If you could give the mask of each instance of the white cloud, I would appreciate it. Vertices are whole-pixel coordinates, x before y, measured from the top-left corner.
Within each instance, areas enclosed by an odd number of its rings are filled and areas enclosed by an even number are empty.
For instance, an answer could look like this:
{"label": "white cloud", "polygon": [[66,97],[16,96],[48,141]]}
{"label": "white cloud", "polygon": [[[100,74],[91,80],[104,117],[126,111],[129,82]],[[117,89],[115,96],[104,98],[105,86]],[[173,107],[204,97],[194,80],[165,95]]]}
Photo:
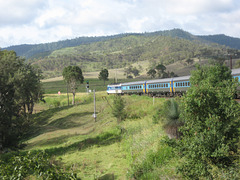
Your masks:
{"label": "white cloud", "polygon": [[87,0],[31,0],[0,0],[0,47],[5,47],[10,45],[30,43],[38,43],[56,41],[66,38],[73,38],[83,36],[107,35],[128,32],[141,32],[163,30],[175,28],[181,28],[195,34],[218,34],[222,33],[240,38],[240,26],[239,22],[240,12],[240,0],[167,0]]}

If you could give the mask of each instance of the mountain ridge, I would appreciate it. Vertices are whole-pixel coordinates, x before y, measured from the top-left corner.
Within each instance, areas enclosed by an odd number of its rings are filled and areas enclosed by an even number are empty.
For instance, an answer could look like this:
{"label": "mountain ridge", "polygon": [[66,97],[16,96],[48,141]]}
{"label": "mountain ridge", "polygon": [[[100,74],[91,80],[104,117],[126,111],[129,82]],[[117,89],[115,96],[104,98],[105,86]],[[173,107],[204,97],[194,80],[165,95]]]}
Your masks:
{"label": "mountain ridge", "polygon": [[157,31],[153,32],[137,33],[126,33],[107,36],[85,37],[79,37],[72,39],[68,39],[55,42],[44,43],[38,44],[29,44],[15,45],[4,48],[3,49],[15,51],[19,57],[20,56],[27,58],[25,59],[44,57],[48,56],[52,52],[56,50],[68,47],[73,47],[81,45],[110,40],[113,39],[120,38],[133,35],[138,36],[167,36],[185,39],[192,41],[196,40],[201,42],[204,43],[210,44],[211,43],[216,43],[227,46],[231,48],[238,49],[240,49],[240,38],[236,38],[224,35],[225,34],[209,35],[202,36],[194,35],[181,29],[173,29],[171,30]]}

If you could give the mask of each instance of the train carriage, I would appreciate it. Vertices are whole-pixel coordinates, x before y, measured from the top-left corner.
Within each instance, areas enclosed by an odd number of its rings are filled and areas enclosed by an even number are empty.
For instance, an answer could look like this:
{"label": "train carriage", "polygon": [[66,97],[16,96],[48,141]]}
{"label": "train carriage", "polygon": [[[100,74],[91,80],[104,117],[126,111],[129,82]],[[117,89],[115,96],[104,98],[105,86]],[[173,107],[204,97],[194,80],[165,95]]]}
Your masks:
{"label": "train carriage", "polygon": [[122,83],[122,94],[138,94],[140,95],[145,93],[145,86],[146,82],[144,81],[138,81],[136,82]]}
{"label": "train carriage", "polygon": [[152,96],[166,96],[170,95],[171,91],[172,91],[171,84],[172,78],[165,78],[167,79],[162,79],[152,80],[146,81],[146,93]]}
{"label": "train carriage", "polygon": [[173,84],[174,84],[173,86],[174,90],[174,94],[178,96],[182,96],[183,94],[184,93],[185,93],[190,86],[190,81],[189,83],[190,76],[184,76],[182,77],[177,77],[173,79]]}
{"label": "train carriage", "polygon": [[110,94],[121,94],[122,92],[121,88],[121,84],[111,84],[107,86],[107,93]]}
{"label": "train carriage", "polygon": [[[189,80],[191,76],[182,76],[184,77],[179,77],[160,79],[143,81],[131,82],[119,84],[116,84],[108,85],[107,89],[107,93],[110,94],[139,94],[139,95],[143,94],[147,94],[153,96],[181,96],[187,91],[190,86],[191,85]],[[239,83],[240,81],[240,68],[238,69],[232,69],[232,75],[233,77],[238,79]],[[240,98],[240,87],[239,85],[237,89],[237,93],[236,97]]]}

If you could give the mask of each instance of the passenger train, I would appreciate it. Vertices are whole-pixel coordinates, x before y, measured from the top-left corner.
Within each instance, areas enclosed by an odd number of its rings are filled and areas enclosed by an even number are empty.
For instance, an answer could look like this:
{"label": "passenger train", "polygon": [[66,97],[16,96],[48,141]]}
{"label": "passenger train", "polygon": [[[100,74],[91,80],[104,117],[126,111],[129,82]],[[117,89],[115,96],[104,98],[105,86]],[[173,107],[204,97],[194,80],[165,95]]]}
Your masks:
{"label": "passenger train", "polygon": [[[128,94],[136,94],[140,95],[145,94],[152,96],[160,96],[158,97],[165,96],[182,96],[188,89],[191,85],[189,81],[190,77],[191,76],[184,76],[182,77],[178,77],[161,79],[151,80],[141,81],[131,82],[125,83],[111,84],[107,86],[107,93],[110,94],[123,94],[121,95]],[[232,75],[235,79],[236,77],[240,83],[240,68],[238,69],[232,69]],[[240,92],[240,87],[238,87],[237,91]],[[239,99],[240,93],[238,93],[238,97]]]}

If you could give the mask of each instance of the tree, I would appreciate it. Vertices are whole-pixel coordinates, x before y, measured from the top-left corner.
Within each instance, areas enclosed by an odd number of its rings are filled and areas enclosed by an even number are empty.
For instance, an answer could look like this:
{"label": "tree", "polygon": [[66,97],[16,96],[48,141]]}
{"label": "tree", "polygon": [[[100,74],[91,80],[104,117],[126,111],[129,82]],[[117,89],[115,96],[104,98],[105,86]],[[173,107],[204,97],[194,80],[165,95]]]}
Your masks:
{"label": "tree", "polygon": [[63,74],[62,72],[63,77],[66,82],[68,87],[70,87],[71,91],[73,95],[72,103],[74,106],[75,102],[75,96],[78,84],[79,83],[83,83],[84,79],[83,75],[82,74],[82,69],[81,71],[80,67],[76,66],[68,66],[63,69]]}
{"label": "tree", "polygon": [[192,72],[191,79],[190,77],[191,86],[184,97],[182,107],[183,113],[180,115],[184,123],[181,129],[182,134],[181,141],[179,141],[179,153],[185,158],[178,170],[182,172],[183,176],[193,179],[197,177],[201,178],[213,179],[215,170],[219,168],[221,172],[232,166],[237,157],[238,149],[237,143],[239,142],[239,130],[240,125],[239,122],[240,108],[238,103],[234,99],[238,82],[232,78],[230,69],[225,66],[220,65],[197,67],[197,70]]}
{"label": "tree", "polygon": [[132,72],[135,77],[139,76],[139,71],[135,66],[132,70]]}
{"label": "tree", "polygon": [[188,58],[186,61],[188,65],[193,64],[193,59],[189,58]]}
{"label": "tree", "polygon": [[[40,80],[41,76],[41,72],[37,73],[37,70],[30,65],[24,63],[25,59],[18,57],[14,51],[8,51],[0,51],[0,147],[6,147],[17,146],[20,139],[26,132],[26,128],[28,128],[29,122],[27,117],[27,113],[31,114],[33,110],[34,104],[36,102],[42,98],[42,90]],[[28,107],[28,111],[26,110],[26,106]]]}
{"label": "tree", "polygon": [[156,76],[156,72],[155,69],[151,69],[146,73],[150,76],[152,77],[150,78],[154,78]]}
{"label": "tree", "polygon": [[104,85],[105,85],[105,81],[110,80],[108,79],[109,73],[107,69],[103,69],[99,74],[99,78],[98,76],[99,80],[103,80],[104,81]]}
{"label": "tree", "polygon": [[114,98],[113,106],[112,110],[112,114],[117,118],[117,122],[120,123],[124,118],[125,120],[126,114],[126,113],[124,109],[125,107],[125,103],[123,99],[122,99],[120,95],[115,95]]}
{"label": "tree", "polygon": [[74,106],[75,102],[75,97],[78,84],[79,83],[83,83],[84,79],[84,78],[82,74],[82,69],[81,71],[80,67],[76,66],[68,66],[64,68],[62,73],[63,77],[66,82],[68,87],[70,88],[73,95],[72,103]]}
{"label": "tree", "polygon": [[164,72],[166,69],[166,68],[163,64],[159,64],[154,68],[157,70],[158,76],[159,77],[163,76]]}
{"label": "tree", "polygon": [[42,77],[41,75],[41,71],[39,69],[35,68],[28,64],[24,64],[16,71],[15,71],[14,75],[10,80],[13,84],[15,88],[15,99],[18,99],[18,103],[21,107],[25,116],[26,116],[27,112],[28,114],[32,114],[34,106],[34,105],[38,100],[42,100],[43,96],[42,97],[43,93],[40,81]]}
{"label": "tree", "polygon": [[128,66],[130,67],[124,68],[124,75],[126,75],[126,77],[130,76],[132,73],[132,69],[133,69],[132,65]]}

